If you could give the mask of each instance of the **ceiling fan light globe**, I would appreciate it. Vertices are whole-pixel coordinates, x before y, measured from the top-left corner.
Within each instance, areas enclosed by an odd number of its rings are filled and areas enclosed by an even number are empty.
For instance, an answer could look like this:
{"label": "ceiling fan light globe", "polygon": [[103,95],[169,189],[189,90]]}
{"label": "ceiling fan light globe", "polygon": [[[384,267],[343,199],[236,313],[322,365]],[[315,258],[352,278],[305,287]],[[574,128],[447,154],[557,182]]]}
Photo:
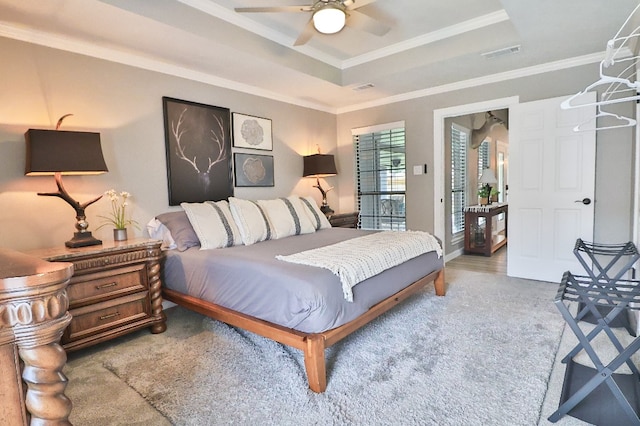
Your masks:
{"label": "ceiling fan light globe", "polygon": [[326,6],[316,11],[313,15],[313,21],[315,29],[319,32],[325,34],[333,34],[338,32],[345,26],[346,16],[345,12],[338,8],[331,6]]}

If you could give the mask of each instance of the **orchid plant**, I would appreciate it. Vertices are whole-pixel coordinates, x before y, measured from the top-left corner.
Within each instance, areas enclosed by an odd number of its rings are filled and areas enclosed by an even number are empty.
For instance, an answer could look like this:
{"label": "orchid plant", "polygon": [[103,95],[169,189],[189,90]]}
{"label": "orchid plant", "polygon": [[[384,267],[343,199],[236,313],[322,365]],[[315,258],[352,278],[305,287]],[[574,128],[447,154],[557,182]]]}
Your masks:
{"label": "orchid plant", "polygon": [[111,224],[117,229],[126,229],[127,226],[132,225],[139,229],[138,223],[134,220],[127,218],[126,212],[126,208],[129,204],[127,200],[131,198],[131,194],[125,191],[118,193],[113,188],[104,193],[109,199],[111,203],[111,212],[109,216],[98,216],[103,219],[105,223],[99,227]]}

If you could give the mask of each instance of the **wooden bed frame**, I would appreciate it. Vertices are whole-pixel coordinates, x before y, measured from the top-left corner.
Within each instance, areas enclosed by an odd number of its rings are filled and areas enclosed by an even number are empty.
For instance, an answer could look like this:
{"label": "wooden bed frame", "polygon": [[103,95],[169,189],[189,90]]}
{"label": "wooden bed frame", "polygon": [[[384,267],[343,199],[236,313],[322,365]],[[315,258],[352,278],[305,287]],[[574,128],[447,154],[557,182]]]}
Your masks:
{"label": "wooden bed frame", "polygon": [[445,274],[444,267],[418,280],[386,299],[373,306],[361,316],[341,326],[321,333],[305,333],[269,322],[190,296],[166,288],[162,289],[163,298],[186,308],[233,326],[249,331],[303,351],[309,387],[314,392],[321,393],[325,391],[327,386],[325,356],[325,349],[331,346],[406,299],[433,281],[436,295],[444,296],[446,292],[444,278]]}

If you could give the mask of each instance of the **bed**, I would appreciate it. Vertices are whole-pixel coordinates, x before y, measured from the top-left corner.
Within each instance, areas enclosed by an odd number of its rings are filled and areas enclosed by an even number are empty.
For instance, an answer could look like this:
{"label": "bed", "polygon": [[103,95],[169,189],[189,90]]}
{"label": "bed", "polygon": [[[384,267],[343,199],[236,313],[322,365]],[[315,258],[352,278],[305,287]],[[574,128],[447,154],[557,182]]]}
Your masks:
{"label": "bed", "polygon": [[[383,271],[360,282],[352,288],[352,301],[347,300],[339,278],[328,269],[280,260],[276,256],[285,258],[323,247],[330,251],[342,244],[357,241],[376,232],[356,229],[332,228],[324,223],[312,232],[264,240],[249,244],[231,244],[225,248],[203,250],[199,235],[193,235],[196,222],[190,222],[181,211],[157,216],[156,221],[171,231],[174,249],[166,250],[163,263],[163,298],[191,310],[303,351],[309,388],[316,393],[325,392],[327,384],[324,350],[433,282],[436,296],[445,296],[444,267],[442,256],[434,251],[426,252]],[[235,220],[229,214],[229,222]]]}

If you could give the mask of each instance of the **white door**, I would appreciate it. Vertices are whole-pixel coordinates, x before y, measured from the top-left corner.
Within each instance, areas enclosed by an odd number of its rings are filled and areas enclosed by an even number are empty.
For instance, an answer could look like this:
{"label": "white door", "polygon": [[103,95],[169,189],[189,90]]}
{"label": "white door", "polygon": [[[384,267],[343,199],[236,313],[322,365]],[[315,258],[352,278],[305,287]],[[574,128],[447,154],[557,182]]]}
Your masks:
{"label": "white door", "polygon": [[[509,184],[508,243],[508,275],[512,276],[559,283],[564,271],[570,270],[577,274],[584,273],[583,268],[572,253],[577,238],[593,242],[595,175],[595,130],[584,132],[574,132],[572,128],[595,116],[595,106],[565,110],[559,109],[564,97],[519,104],[510,110]],[[588,93],[583,102],[596,102],[596,93]]]}

